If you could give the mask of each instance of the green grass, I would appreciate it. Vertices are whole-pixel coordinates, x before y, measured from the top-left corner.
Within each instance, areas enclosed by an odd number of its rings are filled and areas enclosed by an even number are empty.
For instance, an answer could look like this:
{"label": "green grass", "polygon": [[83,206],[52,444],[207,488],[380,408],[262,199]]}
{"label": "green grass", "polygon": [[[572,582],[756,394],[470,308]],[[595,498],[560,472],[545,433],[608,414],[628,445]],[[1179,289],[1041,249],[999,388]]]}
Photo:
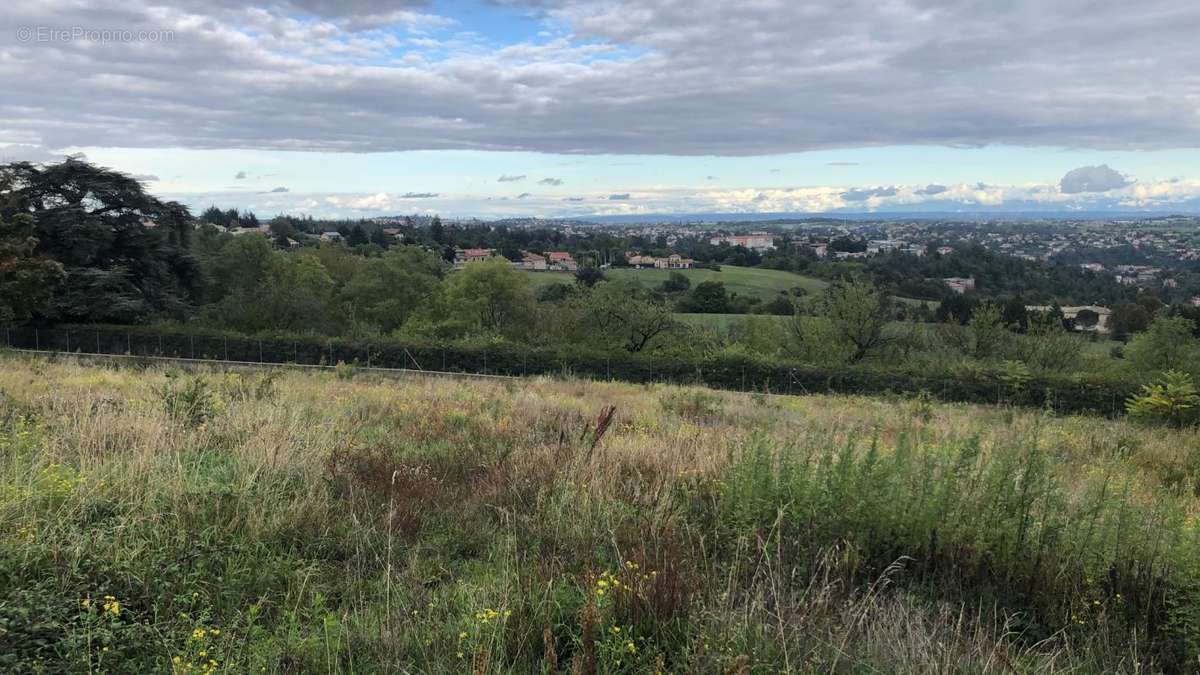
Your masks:
{"label": "green grass", "polygon": [[0,356],[0,672],[125,672],[368,673],[919,673],[1192,673],[1200,655],[1199,431],[1141,427],[1131,422],[909,400],[831,396],[789,397],[541,378],[519,381],[378,378],[357,373],[179,371]]}
{"label": "green grass", "polygon": [[[673,270],[687,276],[693,287],[706,281],[721,281],[730,293],[769,300],[781,293],[799,287],[810,293],[818,292],[828,285],[825,281],[785,271],[724,265],[719,271],[707,269],[664,270],[656,269],[609,269],[604,273],[612,280],[636,280],[648,287],[655,287],[666,281]],[[574,279],[573,274],[561,272],[528,272],[538,286],[554,283],[571,283]]]}

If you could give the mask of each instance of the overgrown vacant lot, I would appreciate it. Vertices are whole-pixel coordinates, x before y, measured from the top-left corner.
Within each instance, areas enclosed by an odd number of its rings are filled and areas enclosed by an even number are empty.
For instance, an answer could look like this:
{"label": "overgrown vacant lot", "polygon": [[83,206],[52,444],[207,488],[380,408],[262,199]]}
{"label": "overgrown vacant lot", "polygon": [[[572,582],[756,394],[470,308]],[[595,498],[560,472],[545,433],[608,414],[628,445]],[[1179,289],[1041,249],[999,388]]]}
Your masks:
{"label": "overgrown vacant lot", "polygon": [[1196,672],[1200,650],[1200,549],[1195,518],[1200,435],[1090,418],[1058,418],[1044,412],[934,404],[926,401],[726,394],[697,389],[543,380],[521,382],[377,379],[354,373],[197,373],[0,358],[0,672],[390,672],[809,673]]}

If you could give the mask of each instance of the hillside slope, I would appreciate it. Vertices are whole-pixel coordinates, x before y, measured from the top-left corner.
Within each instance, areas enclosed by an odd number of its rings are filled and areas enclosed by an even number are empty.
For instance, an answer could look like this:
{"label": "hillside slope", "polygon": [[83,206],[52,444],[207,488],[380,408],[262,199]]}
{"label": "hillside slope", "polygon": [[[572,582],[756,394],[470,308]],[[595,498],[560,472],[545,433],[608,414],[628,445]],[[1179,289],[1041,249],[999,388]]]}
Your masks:
{"label": "hillside slope", "polygon": [[1200,546],[1195,522],[1198,434],[1005,409],[844,397],[772,397],[683,388],[537,379],[517,382],[371,378],[358,374],[183,372],[52,363],[0,355],[0,671],[233,672],[607,673],[768,672],[1182,672],[1196,663]]}

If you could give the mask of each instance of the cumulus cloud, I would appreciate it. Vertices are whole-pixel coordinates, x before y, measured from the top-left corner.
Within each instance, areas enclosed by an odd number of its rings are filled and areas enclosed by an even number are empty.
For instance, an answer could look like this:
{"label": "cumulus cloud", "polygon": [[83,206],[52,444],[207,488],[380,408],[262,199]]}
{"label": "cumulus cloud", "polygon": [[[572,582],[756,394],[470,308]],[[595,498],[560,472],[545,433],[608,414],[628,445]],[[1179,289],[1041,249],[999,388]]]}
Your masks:
{"label": "cumulus cloud", "polygon": [[1105,164],[1097,166],[1085,166],[1074,169],[1065,174],[1060,182],[1060,192],[1067,194],[1072,194],[1096,192],[1106,192],[1126,187],[1132,182],[1124,175],[1111,168]]}
{"label": "cumulus cloud", "polygon": [[631,197],[629,193],[616,193],[608,195],[607,199],[611,201],[625,201],[630,200]]}
{"label": "cumulus cloud", "polygon": [[[92,146],[279,149],[362,152],[426,149],[693,155],[763,155],[824,149],[922,144],[972,147],[993,143],[1101,148],[1200,148],[1200,116],[1194,114],[1200,89],[1191,65],[1200,62],[1200,3],[1171,0],[1042,3],[1036,13],[1012,3],[973,3],[959,0],[808,2],[754,2],[647,0],[505,0],[497,12],[533,13],[560,28],[550,37],[514,38],[498,45],[455,28],[450,4],[398,1],[260,0],[257,6],[191,0],[80,1],[69,3],[18,3],[5,11],[8,25],[96,26],[175,31],[173,41],[127,43],[18,43],[12,30],[0,36],[0,78],[15,95],[0,100],[0,143],[56,148]],[[1136,26],[1119,40],[1111,39],[1113,26]],[[264,117],[263,109],[287,110],[287,115]],[[743,48],[727,48],[734,34]]]}
{"label": "cumulus cloud", "polygon": [[234,177],[235,180],[242,180],[247,178],[247,175],[245,171],[238,171]]}
{"label": "cumulus cloud", "polygon": [[497,182],[505,183],[508,182],[518,182],[526,180],[526,175],[522,174],[523,175],[502,175],[497,178]]}
{"label": "cumulus cloud", "polygon": [[440,193],[428,192],[407,192],[397,196],[402,199],[430,199],[438,197]]}
{"label": "cumulus cloud", "polygon": [[280,186],[281,187],[276,187],[268,191],[270,193],[285,193],[289,192],[289,188]]}
{"label": "cumulus cloud", "polygon": [[564,184],[564,181],[558,178],[548,177],[537,182],[541,185],[552,186],[560,186]]}
{"label": "cumulus cloud", "polygon": [[915,194],[923,196],[931,196],[941,194],[947,192],[948,188],[946,186],[937,184],[930,184],[922,188],[915,190]]}
{"label": "cumulus cloud", "polygon": [[525,199],[533,196],[532,193],[527,192],[519,194],[516,198],[519,199]]}
{"label": "cumulus cloud", "polygon": [[563,199],[563,201],[568,202],[582,202],[586,199],[582,197],[568,197]]}
{"label": "cumulus cloud", "polygon": [[842,193],[841,198],[849,202],[859,202],[866,201],[872,198],[881,197],[891,197],[897,195],[897,188],[890,186],[888,187],[864,188],[852,188]]}

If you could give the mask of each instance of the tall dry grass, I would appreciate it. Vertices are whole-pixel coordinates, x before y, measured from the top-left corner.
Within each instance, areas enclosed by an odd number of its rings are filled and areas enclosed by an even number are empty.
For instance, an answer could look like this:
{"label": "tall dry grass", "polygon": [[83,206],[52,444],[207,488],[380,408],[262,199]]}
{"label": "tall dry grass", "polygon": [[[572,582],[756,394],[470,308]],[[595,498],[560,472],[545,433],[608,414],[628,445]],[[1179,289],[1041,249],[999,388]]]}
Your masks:
{"label": "tall dry grass", "polygon": [[[1183,672],[1197,663],[1189,565],[1195,548],[1197,433],[1140,428],[1124,421],[1046,416],[1037,412],[852,397],[770,397],[667,387],[536,379],[518,383],[276,372],[176,371],[9,357],[0,365],[0,670],[92,671],[443,672],[589,672]],[[122,602],[116,614],[81,604],[108,594]]]}

